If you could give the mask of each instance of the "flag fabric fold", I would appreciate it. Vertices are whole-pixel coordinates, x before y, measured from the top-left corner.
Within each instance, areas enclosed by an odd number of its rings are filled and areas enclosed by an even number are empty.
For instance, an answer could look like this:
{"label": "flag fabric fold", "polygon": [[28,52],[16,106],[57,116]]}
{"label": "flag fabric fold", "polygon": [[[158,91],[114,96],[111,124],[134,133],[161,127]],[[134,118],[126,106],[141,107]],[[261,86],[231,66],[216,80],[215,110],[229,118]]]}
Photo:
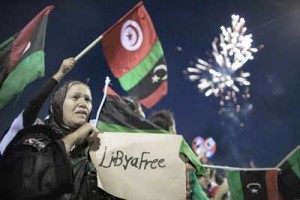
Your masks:
{"label": "flag fabric fold", "polygon": [[44,53],[45,39],[48,16],[54,6],[49,6],[44,9],[36,16],[19,32],[4,42],[0,46],[0,109],[14,96],[24,89],[24,87],[34,80],[38,77],[44,75]]}
{"label": "flag fabric fold", "polygon": [[281,171],[278,178],[279,180],[279,189],[285,199],[300,199],[300,145],[298,145],[291,154],[291,155],[288,156],[286,161],[282,163],[279,167]]}
{"label": "flag fabric fold", "polygon": [[231,170],[224,170],[227,178],[230,191],[231,197],[234,200],[279,200],[280,198],[278,187],[277,178],[278,170],[249,170],[245,171]]}
{"label": "flag fabric fold", "polygon": [[192,182],[191,188],[192,190],[192,200],[209,200],[208,196],[207,196],[202,187],[198,181],[198,179],[196,175],[195,171],[191,171],[189,175]]}
{"label": "flag fabric fold", "polygon": [[[110,92],[107,96],[104,104],[100,113],[99,120],[97,123],[97,128],[104,132],[119,132],[142,133],[153,133],[164,134],[168,134],[170,133],[162,129],[148,120],[140,116],[132,110],[120,96],[114,95]],[[180,152],[187,156],[197,171],[197,174],[204,174],[205,170],[202,166],[199,160],[195,154],[191,149],[186,142],[184,138],[181,143]]]}
{"label": "flag fabric fold", "polygon": [[115,24],[103,34],[102,46],[103,46],[104,55],[111,70],[114,75],[119,81],[122,87],[129,95],[139,97],[141,104],[148,108],[150,108],[158,102],[163,96],[167,94],[167,68],[162,47],[150,17],[145,8],[142,2],[140,2]]}

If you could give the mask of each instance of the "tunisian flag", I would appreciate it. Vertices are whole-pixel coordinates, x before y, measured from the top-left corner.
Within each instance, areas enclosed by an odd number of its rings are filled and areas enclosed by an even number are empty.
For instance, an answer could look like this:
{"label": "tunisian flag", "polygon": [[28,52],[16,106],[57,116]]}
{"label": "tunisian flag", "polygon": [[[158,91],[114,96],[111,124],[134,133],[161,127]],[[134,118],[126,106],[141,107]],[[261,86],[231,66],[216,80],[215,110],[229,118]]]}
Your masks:
{"label": "tunisian flag", "polygon": [[128,92],[129,95],[138,97],[141,104],[148,108],[150,108],[158,102],[163,96],[167,94],[167,68],[162,47],[155,30],[150,17],[147,12],[142,2],[140,2],[135,6],[115,24],[103,34],[103,48],[105,57],[110,68],[115,77],[118,79],[123,89]]}

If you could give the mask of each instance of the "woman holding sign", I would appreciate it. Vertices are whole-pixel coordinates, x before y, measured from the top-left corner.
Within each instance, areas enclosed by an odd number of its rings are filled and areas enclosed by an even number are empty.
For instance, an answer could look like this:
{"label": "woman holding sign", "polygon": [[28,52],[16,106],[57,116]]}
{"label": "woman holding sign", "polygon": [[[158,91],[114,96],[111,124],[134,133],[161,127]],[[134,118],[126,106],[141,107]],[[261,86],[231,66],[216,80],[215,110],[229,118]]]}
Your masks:
{"label": "woman holding sign", "polygon": [[97,187],[96,174],[92,164],[89,159],[86,150],[90,143],[97,138],[98,130],[88,122],[92,108],[92,100],[90,88],[85,83],[78,81],[67,81],[53,94],[49,111],[49,116],[43,124],[32,125],[43,103],[57,84],[75,65],[75,58],[70,58],[64,60],[58,72],[51,77],[32,100],[22,114],[24,128],[20,130],[5,150],[1,162],[1,186],[1,199],[98,199],[117,199]]}

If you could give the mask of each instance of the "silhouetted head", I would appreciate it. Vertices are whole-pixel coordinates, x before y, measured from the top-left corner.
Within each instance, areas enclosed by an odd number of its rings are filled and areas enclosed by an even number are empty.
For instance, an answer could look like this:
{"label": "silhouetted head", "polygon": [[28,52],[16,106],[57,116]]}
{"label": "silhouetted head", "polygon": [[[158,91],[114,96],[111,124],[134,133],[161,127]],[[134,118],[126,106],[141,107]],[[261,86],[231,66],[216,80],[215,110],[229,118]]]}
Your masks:
{"label": "silhouetted head", "polygon": [[150,114],[149,120],[153,123],[157,125],[163,129],[170,132],[175,134],[177,133],[176,128],[176,126],[173,113],[171,111],[167,110],[161,110],[159,111],[155,111]]}

